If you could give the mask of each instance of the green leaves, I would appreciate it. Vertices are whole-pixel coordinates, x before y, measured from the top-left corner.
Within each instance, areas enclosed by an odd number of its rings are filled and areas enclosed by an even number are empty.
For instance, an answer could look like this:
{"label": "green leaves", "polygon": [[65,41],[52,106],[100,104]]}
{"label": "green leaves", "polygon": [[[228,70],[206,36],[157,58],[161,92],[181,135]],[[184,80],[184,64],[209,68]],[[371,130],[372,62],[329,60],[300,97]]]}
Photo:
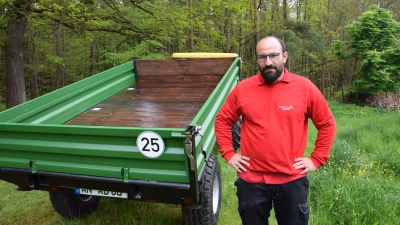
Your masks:
{"label": "green leaves", "polygon": [[120,47],[125,47],[130,50],[128,50],[118,53],[108,53],[104,54],[104,56],[105,60],[100,63],[104,63],[109,64],[113,63],[118,65],[129,61],[135,59],[157,59],[168,58],[169,56],[162,51],[156,50],[159,49],[163,49],[163,45],[159,42],[151,40],[147,40],[149,41],[144,41],[130,49],[126,45]]}
{"label": "green leaves", "polygon": [[354,49],[356,53],[361,53],[370,50],[374,50],[381,51],[388,47],[395,45],[397,41],[396,37],[399,30],[399,23],[392,18],[392,14],[388,11],[384,9],[380,8],[376,5],[369,6],[369,11],[365,12],[359,17],[359,21],[352,24],[348,25],[347,29],[349,30],[349,38],[351,39],[350,44],[349,42],[350,47]]}
{"label": "green leaves", "polygon": [[[348,59],[352,57],[359,61],[356,72],[354,73],[355,81],[354,85],[349,89],[355,94],[368,97],[376,94],[380,92],[399,92],[400,75],[398,63],[395,59],[400,60],[399,56],[400,51],[397,46],[398,42],[398,33],[400,28],[400,24],[392,18],[392,13],[375,5],[371,5],[368,11],[362,14],[357,21],[347,26],[349,42],[337,42],[333,45],[335,54],[344,59]],[[349,49],[349,53],[345,54],[345,49]]]}

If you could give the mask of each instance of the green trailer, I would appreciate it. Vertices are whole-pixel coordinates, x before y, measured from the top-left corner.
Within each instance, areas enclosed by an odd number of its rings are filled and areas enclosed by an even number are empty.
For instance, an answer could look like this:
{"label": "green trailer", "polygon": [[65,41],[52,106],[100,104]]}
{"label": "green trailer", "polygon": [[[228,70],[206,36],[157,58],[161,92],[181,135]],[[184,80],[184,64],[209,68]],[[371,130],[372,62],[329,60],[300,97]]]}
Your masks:
{"label": "green trailer", "polygon": [[134,60],[82,80],[4,111],[0,113],[0,179],[16,185],[22,191],[37,190],[48,191],[54,210],[66,218],[77,218],[82,217],[93,211],[102,197],[106,197],[181,205],[184,224],[216,224],[221,202],[221,174],[217,158],[212,154],[215,144],[213,125],[216,114],[228,94],[240,79],[240,58],[235,54],[193,54],[175,53],[171,59],[161,60]]}

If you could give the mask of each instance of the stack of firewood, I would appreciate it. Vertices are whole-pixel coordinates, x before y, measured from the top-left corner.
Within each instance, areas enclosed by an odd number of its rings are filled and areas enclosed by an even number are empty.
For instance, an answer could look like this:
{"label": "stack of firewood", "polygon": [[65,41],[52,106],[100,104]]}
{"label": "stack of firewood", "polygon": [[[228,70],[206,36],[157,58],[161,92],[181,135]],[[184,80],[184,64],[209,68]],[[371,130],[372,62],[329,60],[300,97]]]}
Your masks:
{"label": "stack of firewood", "polygon": [[400,94],[390,93],[379,93],[367,99],[366,100],[366,106],[374,107],[389,108],[398,107],[398,106],[400,103]]}

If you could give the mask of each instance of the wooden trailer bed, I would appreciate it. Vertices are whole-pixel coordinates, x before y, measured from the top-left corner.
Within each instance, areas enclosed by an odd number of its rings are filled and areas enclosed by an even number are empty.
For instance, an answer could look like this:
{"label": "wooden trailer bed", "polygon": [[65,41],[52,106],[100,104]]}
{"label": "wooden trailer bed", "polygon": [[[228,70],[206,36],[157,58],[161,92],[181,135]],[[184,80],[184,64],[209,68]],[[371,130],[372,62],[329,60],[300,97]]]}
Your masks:
{"label": "wooden trailer bed", "polygon": [[118,126],[141,127],[176,128],[187,128],[191,122],[210,95],[233,62],[234,58],[210,58],[192,59],[188,59],[150,60],[140,60],[134,61],[135,65],[135,74],[137,82],[126,89],[100,103],[67,122],[65,124],[100,126]]}

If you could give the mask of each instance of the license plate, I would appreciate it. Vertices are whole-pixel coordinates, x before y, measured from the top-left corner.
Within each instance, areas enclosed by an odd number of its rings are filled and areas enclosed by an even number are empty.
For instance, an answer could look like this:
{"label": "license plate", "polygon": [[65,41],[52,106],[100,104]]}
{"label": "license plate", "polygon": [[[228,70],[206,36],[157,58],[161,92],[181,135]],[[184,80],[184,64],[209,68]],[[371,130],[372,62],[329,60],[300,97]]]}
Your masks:
{"label": "license plate", "polygon": [[75,188],[75,194],[88,195],[98,196],[107,197],[119,198],[123,198],[127,199],[128,197],[127,193],[122,192],[108,191],[91,189],[79,188]]}

